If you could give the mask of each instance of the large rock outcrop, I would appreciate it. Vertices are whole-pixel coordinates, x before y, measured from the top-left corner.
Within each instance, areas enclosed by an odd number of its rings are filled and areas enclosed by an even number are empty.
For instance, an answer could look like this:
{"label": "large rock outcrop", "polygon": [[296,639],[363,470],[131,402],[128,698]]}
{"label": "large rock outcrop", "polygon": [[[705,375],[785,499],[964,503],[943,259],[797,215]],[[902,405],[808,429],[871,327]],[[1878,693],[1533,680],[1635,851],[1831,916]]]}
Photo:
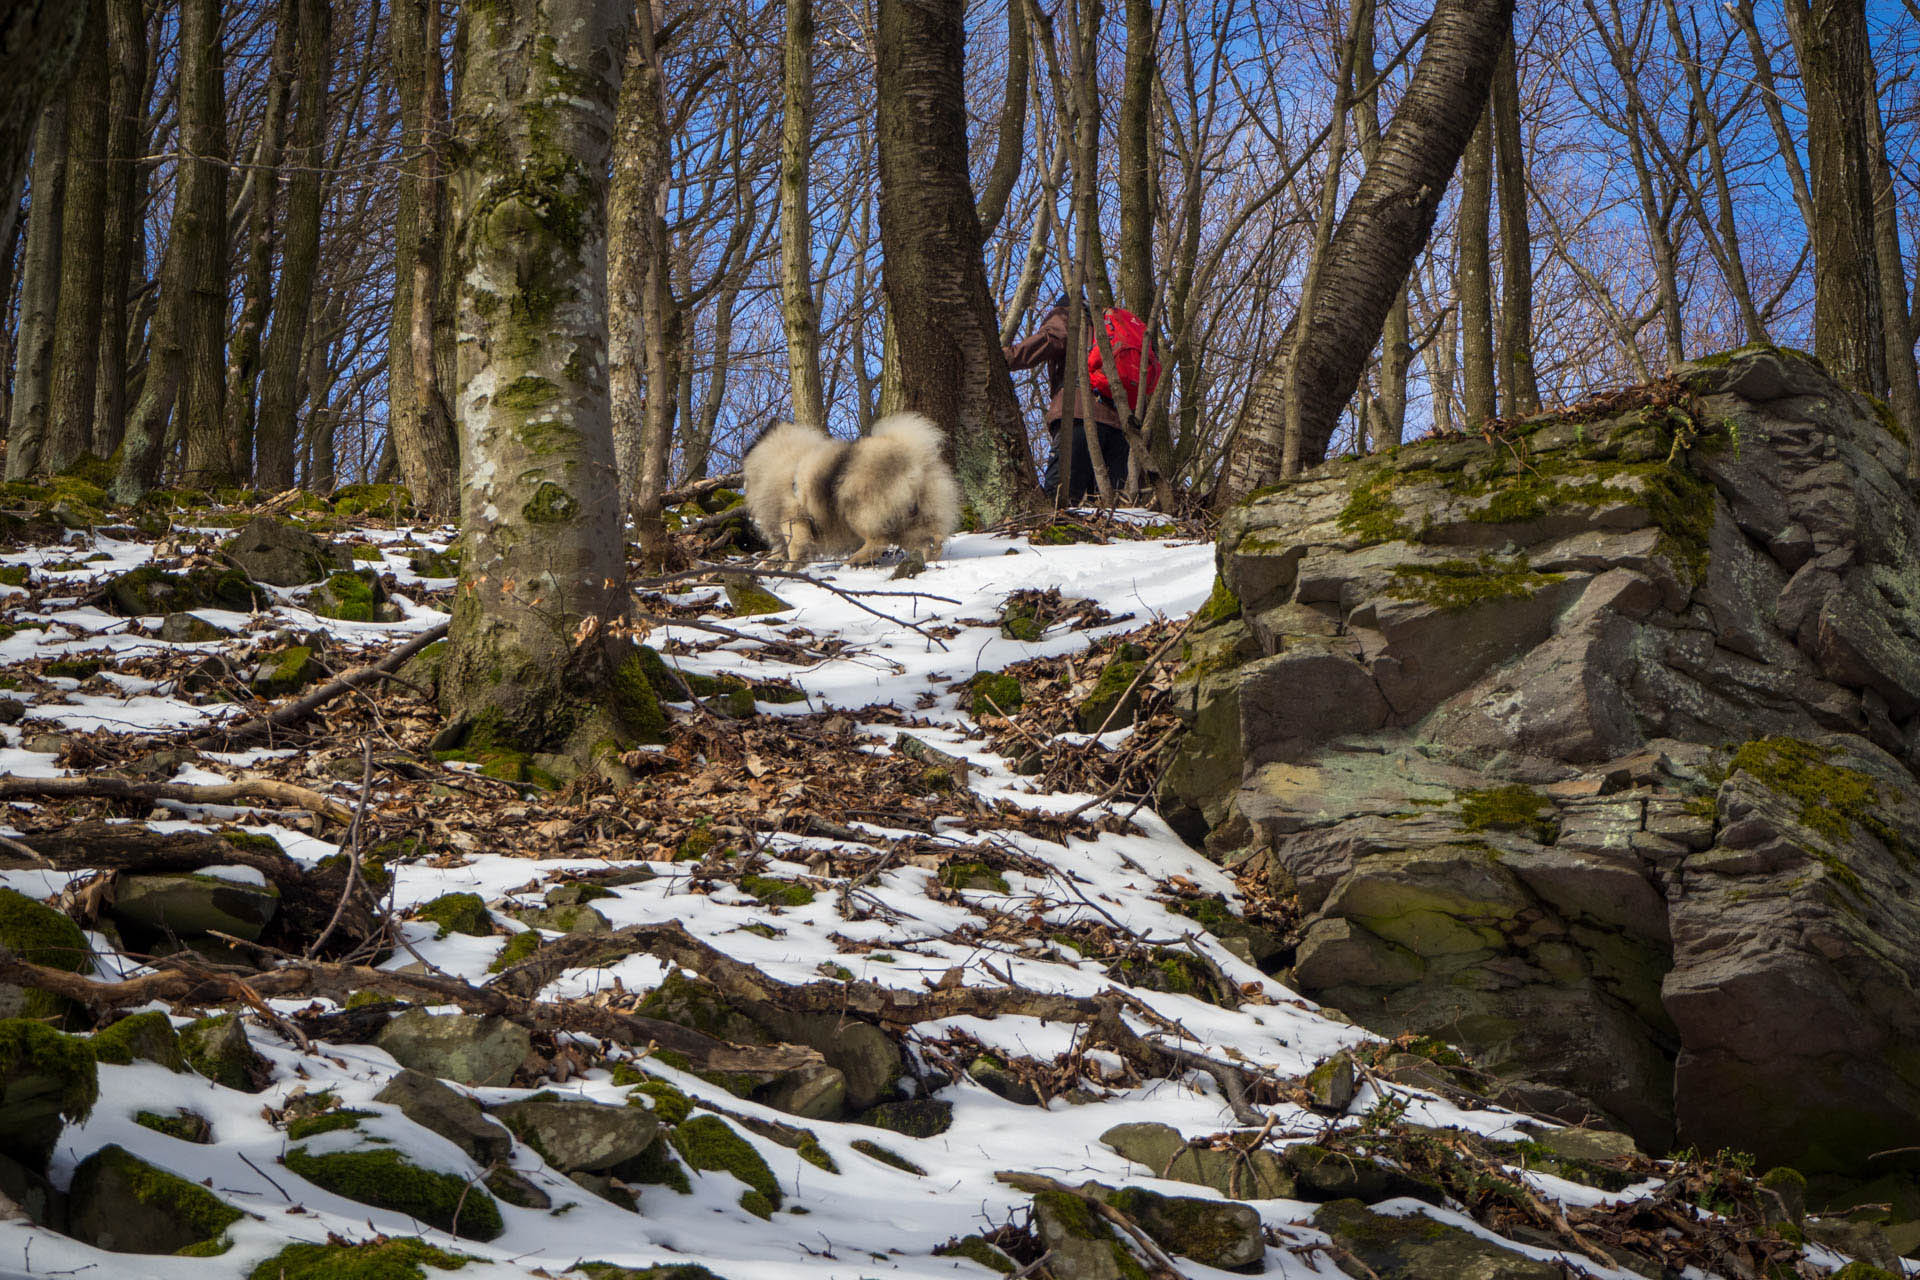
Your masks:
{"label": "large rock outcrop", "polygon": [[1435,1033],[1468,1047],[1526,1103],[1567,1117],[1599,1116],[1653,1146],[1731,1147],[1804,1168],[1861,1171],[1869,1154],[1920,1142],[1920,513],[1902,478],[1909,446],[1883,408],[1838,386],[1811,359],[1771,349],[1747,349],[1491,439],[1455,437],[1327,466],[1235,509],[1220,528],[1221,587],[1195,631],[1177,689],[1191,726],[1163,783],[1162,811],[1221,855],[1253,852],[1305,912],[1292,975],[1302,990],[1378,1030]]}

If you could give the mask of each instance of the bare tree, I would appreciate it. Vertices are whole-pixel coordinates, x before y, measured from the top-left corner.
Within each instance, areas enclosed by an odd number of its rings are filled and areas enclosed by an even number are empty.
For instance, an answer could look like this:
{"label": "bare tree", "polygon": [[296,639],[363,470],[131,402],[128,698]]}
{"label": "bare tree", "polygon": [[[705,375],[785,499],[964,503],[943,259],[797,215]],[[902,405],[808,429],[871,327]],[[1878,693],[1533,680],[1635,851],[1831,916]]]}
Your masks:
{"label": "bare tree", "polygon": [[40,468],[57,473],[69,470],[91,447],[102,299],[103,239],[107,189],[108,61],[105,0],[92,0],[88,7],[87,33],[76,61],[68,96],[65,193],[61,205],[61,276],[51,363],[52,384],[48,432]]}
{"label": "bare tree", "polygon": [[43,110],[35,133],[30,194],[32,208],[27,227],[25,258],[21,275],[20,319],[15,347],[15,370],[5,476],[10,481],[24,480],[39,470],[50,419],[52,357],[61,268],[60,240],[66,169],[65,159],[67,103],[63,94]]}

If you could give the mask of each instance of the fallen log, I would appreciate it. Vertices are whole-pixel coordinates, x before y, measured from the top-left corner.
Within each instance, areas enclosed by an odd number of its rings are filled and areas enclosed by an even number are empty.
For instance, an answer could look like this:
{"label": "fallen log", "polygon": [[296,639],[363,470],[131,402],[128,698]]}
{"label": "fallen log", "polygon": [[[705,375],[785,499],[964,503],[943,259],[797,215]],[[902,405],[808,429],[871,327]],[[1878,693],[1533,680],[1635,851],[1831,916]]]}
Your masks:
{"label": "fallen log", "polygon": [[106,799],[152,803],[170,801],[199,805],[244,805],[249,801],[267,801],[284,808],[300,808],[343,826],[351,821],[352,813],[341,803],[302,786],[273,779],[251,778],[220,784],[195,784],[159,781],[140,781],[108,775],[90,775],[50,778],[0,777],[0,800],[28,797],[50,799]]}

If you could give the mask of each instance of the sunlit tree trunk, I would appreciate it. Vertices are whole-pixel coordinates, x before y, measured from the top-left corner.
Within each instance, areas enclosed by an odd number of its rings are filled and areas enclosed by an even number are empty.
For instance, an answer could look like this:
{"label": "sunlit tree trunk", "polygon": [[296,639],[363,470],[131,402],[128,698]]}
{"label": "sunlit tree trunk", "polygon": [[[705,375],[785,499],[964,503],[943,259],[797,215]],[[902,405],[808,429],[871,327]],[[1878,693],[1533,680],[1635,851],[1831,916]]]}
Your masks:
{"label": "sunlit tree trunk", "polygon": [[[1883,314],[1890,409],[1907,434],[1909,446],[1909,479],[1920,479],[1920,372],[1917,368],[1906,292],[1906,275],[1900,237],[1897,202],[1877,93],[1872,93],[1862,107],[1869,134],[1867,141],[1874,182],[1873,206],[1878,290]],[[1869,62],[1868,87],[1872,91],[1878,84]]]}
{"label": "sunlit tree trunk", "polygon": [[1498,179],[1501,252],[1500,397],[1502,413],[1517,416],[1537,412],[1539,403],[1533,358],[1532,296],[1533,266],[1527,207],[1526,159],[1520,121],[1516,55],[1513,40],[1508,39],[1501,54],[1490,101]]}
{"label": "sunlit tree trunk", "polygon": [[441,686],[447,746],[562,752],[582,760],[633,743],[654,707],[644,677],[625,661],[626,577],[607,388],[607,172],[629,6],[616,0],[504,0],[470,13],[450,172],[460,335],[457,406],[465,463],[462,476],[463,571]]}
{"label": "sunlit tree trunk", "polygon": [[44,109],[35,136],[24,263],[22,268],[13,393],[6,460],[6,478],[10,481],[24,480],[40,469],[50,418],[52,354],[61,270],[60,242],[66,167],[65,163],[67,102],[64,94]]}
{"label": "sunlit tree trunk", "polygon": [[1008,36],[1007,68],[1000,119],[997,126],[994,162],[977,203],[983,238],[991,236],[1000,221],[1023,166],[1026,144],[1025,132],[1028,85],[1032,60],[1032,37],[1024,0],[1007,0],[1006,9]]}
{"label": "sunlit tree trunk", "polygon": [[[1389,448],[1399,445],[1404,437],[1408,374],[1411,358],[1408,290],[1403,287],[1391,306],[1383,323],[1378,370],[1379,390],[1374,448]],[[1378,156],[1381,131],[1377,85],[1356,102],[1362,159],[1370,166]],[[1359,44],[1356,54],[1357,73],[1371,85],[1378,73],[1375,58],[1377,22],[1377,3],[1367,0],[1355,34]]]}
{"label": "sunlit tree trunk", "polygon": [[1467,423],[1477,425],[1494,417],[1497,412],[1490,247],[1493,133],[1489,111],[1480,118],[1466,149],[1461,167],[1461,192],[1456,228],[1459,263],[1456,288],[1458,297],[1463,401]]}
{"label": "sunlit tree trunk", "polygon": [[877,58],[881,237],[886,256],[885,285],[892,320],[889,349],[897,351],[900,407],[925,413],[941,426],[964,494],[984,524],[1038,503],[1039,493],[1023,424],[998,338],[997,321],[988,290],[968,169],[964,79],[964,0],[879,0]]}
{"label": "sunlit tree trunk", "polygon": [[1153,175],[1152,89],[1156,73],[1155,20],[1152,0],[1124,0],[1126,41],[1123,85],[1117,123],[1118,139],[1120,241],[1119,246],[1119,301],[1143,321],[1151,315],[1155,301]]}
{"label": "sunlit tree trunk", "polygon": [[175,230],[185,286],[183,329],[184,364],[178,404],[180,432],[185,444],[184,481],[203,488],[232,482],[224,411],[228,244],[226,224],[227,172],[224,77],[220,0],[180,0],[179,142],[182,155],[177,183]]}
{"label": "sunlit tree trunk", "polygon": [[84,42],[75,62],[68,100],[66,186],[61,205],[61,277],[52,354],[50,415],[41,469],[57,473],[66,471],[91,448],[101,319],[104,216],[107,191],[108,62],[104,0],[91,0]]}
{"label": "sunlit tree trunk", "polygon": [[326,129],[327,86],[331,65],[331,0],[296,0],[298,12],[296,97],[286,151],[290,171],[280,277],[281,298],[264,351],[260,391],[257,477],[261,488],[276,492],[292,486],[294,477],[295,419],[299,404],[299,368],[308,340],[312,292],[319,256]]}
{"label": "sunlit tree trunk", "polygon": [[786,28],[783,49],[783,105],[780,156],[781,295],[794,419],[824,427],[826,420],[820,358],[819,316],[814,294],[811,244],[813,229],[809,200],[809,175],[813,136],[813,57],[814,25],[811,0],[785,0]]}
{"label": "sunlit tree trunk", "polygon": [[138,158],[143,151],[146,129],[144,96],[148,62],[145,21],[140,0],[108,0],[109,107],[106,170],[107,191],[103,230],[102,302],[92,450],[100,458],[110,458],[124,436],[128,396],[126,355],[132,267],[140,252],[139,195],[141,180]]}

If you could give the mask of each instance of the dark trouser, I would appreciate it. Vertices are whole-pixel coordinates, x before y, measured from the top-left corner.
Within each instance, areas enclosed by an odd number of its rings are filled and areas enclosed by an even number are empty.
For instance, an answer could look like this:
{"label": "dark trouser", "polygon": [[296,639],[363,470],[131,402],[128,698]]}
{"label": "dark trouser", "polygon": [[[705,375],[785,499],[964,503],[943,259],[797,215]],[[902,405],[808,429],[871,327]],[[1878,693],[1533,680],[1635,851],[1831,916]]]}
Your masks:
{"label": "dark trouser", "polygon": [[[1071,423],[1071,457],[1070,478],[1062,472],[1068,469],[1061,445],[1062,422],[1050,423],[1053,450],[1042,480],[1042,489],[1057,502],[1071,506],[1097,490],[1092,461],[1084,432],[1085,422],[1077,420]],[[1102,424],[1095,424],[1110,486],[1116,493],[1125,489],[1127,479],[1130,450],[1126,436],[1120,429]],[[1062,494],[1063,483],[1068,487]]]}

